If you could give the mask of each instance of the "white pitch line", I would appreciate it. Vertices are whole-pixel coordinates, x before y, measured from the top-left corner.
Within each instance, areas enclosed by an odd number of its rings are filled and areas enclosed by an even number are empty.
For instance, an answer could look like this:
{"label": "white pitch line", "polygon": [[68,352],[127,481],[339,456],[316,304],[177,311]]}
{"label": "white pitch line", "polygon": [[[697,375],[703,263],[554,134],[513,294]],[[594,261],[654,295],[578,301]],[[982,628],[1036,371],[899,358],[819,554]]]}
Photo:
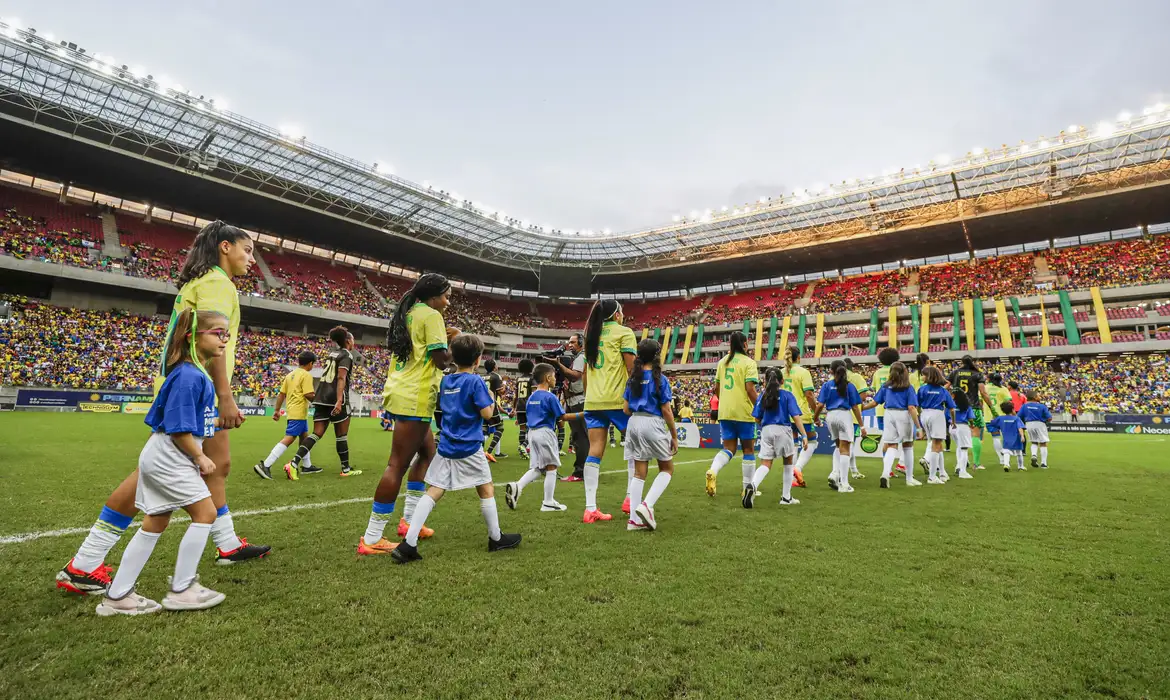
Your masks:
{"label": "white pitch line", "polygon": [[[294,511],[320,509],[355,503],[372,502],[372,497],[352,498],[325,502],[294,504],[266,508],[231,512],[234,518],[273,514]],[[15,534],[0,536],[0,545],[17,544],[48,538],[75,535],[89,532],[90,527],[86,526]],[[190,521],[187,516],[174,516],[170,522],[178,523]],[[626,473],[626,469],[601,471],[600,474]],[[128,529],[138,528],[139,523],[133,523]],[[403,498],[405,494],[400,494],[398,498]]]}

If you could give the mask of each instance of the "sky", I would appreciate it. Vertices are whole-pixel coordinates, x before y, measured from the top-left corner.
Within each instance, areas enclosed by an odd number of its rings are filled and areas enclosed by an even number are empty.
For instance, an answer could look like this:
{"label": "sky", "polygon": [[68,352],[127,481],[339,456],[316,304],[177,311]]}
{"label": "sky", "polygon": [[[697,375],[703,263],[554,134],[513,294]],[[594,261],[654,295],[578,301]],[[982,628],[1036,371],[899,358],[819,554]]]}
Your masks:
{"label": "sky", "polygon": [[518,218],[565,230],[630,230],[669,223],[672,216],[923,163],[935,157],[1055,135],[1072,123],[1092,125],[1170,98],[1164,46],[1170,6],[1165,0],[880,2],[804,2],[644,0],[450,2],[212,0],[172,3],[145,0],[0,0],[0,15],[158,76],[166,75],[198,94],[225,99],[230,110],[271,126],[298,125],[310,141],[359,160],[391,165],[396,175],[438,187]]}

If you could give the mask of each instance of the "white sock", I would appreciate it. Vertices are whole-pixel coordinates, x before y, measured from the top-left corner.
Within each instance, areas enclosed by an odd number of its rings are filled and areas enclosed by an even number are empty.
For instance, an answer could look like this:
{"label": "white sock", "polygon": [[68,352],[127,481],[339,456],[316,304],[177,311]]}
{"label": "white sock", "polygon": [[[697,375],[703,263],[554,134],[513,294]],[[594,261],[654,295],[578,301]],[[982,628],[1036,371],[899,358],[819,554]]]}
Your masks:
{"label": "white sock", "polygon": [[819,444],[817,440],[810,440],[804,449],[802,449],[796,461],[794,468],[795,471],[803,472],[803,468],[809,463]]}
{"label": "white sock", "polygon": [[904,463],[907,467],[908,472],[915,463],[914,456],[914,448],[912,444],[910,447],[902,447],[902,455],[899,460],[901,463],[904,459]]}
{"label": "white sock", "polygon": [[957,448],[957,469],[960,474],[967,474],[968,452],[966,448]]}
{"label": "white sock", "polygon": [[717,475],[721,469],[729,463],[732,458],[733,454],[725,449],[721,449],[714,457],[709,470],[713,472]]}
{"label": "white sock", "polygon": [[944,454],[941,450],[933,453],[935,475],[940,478],[945,477],[945,463]]}
{"label": "white sock", "polygon": [[481,512],[488,530],[489,538],[494,541],[499,540],[501,536],[501,532],[499,524],[498,513],[496,503],[494,498],[481,498]]}
{"label": "white sock", "polygon": [[1046,446],[1041,446],[1039,449],[1039,460],[1042,465],[1047,465],[1048,447]]}
{"label": "white sock", "polygon": [[757,468],[754,454],[752,455],[745,455],[742,460],[742,482],[745,487],[753,482],[754,475]]}
{"label": "white sock", "polygon": [[[88,573],[91,572],[103,563],[111,550],[118,542],[131,520],[119,514],[114,514],[119,520],[118,524],[112,523],[107,520],[99,518],[92,527],[74,557],[72,563],[75,568]],[[108,508],[103,508],[103,514]]]}
{"label": "white sock", "polygon": [[1002,436],[993,436],[993,448],[996,454],[1002,462],[1003,456]]}
{"label": "white sock", "polygon": [[405,540],[412,547],[417,546],[419,533],[424,525],[427,518],[435,506],[435,501],[430,495],[425,493],[420,498],[415,508]]}
{"label": "white sock", "polygon": [[1030,451],[1033,458],[1037,457],[1038,453],[1038,446],[1034,441],[1030,446]]}
{"label": "white sock", "polygon": [[376,544],[382,539],[385,528],[387,524],[392,518],[394,514],[394,503],[386,504],[375,502],[371,511],[371,515],[368,522],[367,529],[363,537],[364,543],[369,546]]}
{"label": "white sock", "polygon": [[210,534],[211,524],[191,523],[180,543],[171,585],[171,591],[178,593],[186,590],[195,579],[199,562]]}
{"label": "white sock", "polygon": [[770,471],[770,467],[763,465],[756,469],[752,482],[753,487],[757,490]]}
{"label": "white sock", "polygon": [[631,505],[630,520],[636,523],[642,523],[642,518],[636,513],[636,508],[641,504],[644,486],[644,479],[634,477],[631,482],[629,494]]}
{"label": "white sock", "polygon": [[883,476],[887,477],[891,476],[901,450],[897,448],[886,448],[884,453],[883,462],[884,469]]}
{"label": "white sock", "polygon": [[311,452],[310,453],[306,453],[305,457],[301,461],[301,467],[312,467]]}
{"label": "white sock", "polygon": [[125,597],[133,588],[141,572],[152,553],[161,533],[152,533],[139,529],[133,537],[124,552],[119,566],[107,593],[108,597],[116,599]]}
{"label": "white sock", "polygon": [[555,469],[544,472],[544,496],[543,503],[548,504],[555,503],[555,489],[557,481],[557,472]]}
{"label": "white sock", "polygon": [[837,479],[839,488],[849,486],[849,455],[838,455],[836,460],[837,468]]}
{"label": "white sock", "polygon": [[849,458],[849,468],[852,474],[860,473],[857,466],[857,455],[860,450],[860,438],[856,438],[851,446],[851,450]]}
{"label": "white sock", "polygon": [[593,510],[597,509],[596,500],[599,478],[599,465],[587,462],[583,468],[585,492],[585,510]]}
{"label": "white sock", "polygon": [[644,500],[649,507],[653,508],[657,501],[669,485],[672,477],[670,473],[659,471],[648,492]]}
{"label": "white sock", "polygon": [[267,457],[264,459],[263,464],[266,467],[270,467],[275,464],[287,449],[288,446],[281,442],[277,442],[272,449]]}
{"label": "white sock", "polygon": [[241,547],[242,543],[235,532],[232,516],[226,505],[217,510],[218,515],[211,528],[211,537],[218,549],[224,552],[229,552]]}
{"label": "white sock", "polygon": [[524,473],[517,483],[519,492],[522,492],[525,487],[540,478],[545,472],[532,469],[530,469]]}
{"label": "white sock", "polygon": [[[632,484],[635,472],[635,464],[634,460],[627,460],[627,487],[626,498],[630,498],[632,503]],[[633,507],[639,504],[634,504]]]}
{"label": "white sock", "polygon": [[493,456],[497,456],[501,455],[502,451],[502,439],[498,441],[493,451]]}
{"label": "white sock", "polygon": [[791,490],[794,479],[794,473],[795,469],[794,465],[784,465],[782,480],[782,498],[786,500],[791,498]]}

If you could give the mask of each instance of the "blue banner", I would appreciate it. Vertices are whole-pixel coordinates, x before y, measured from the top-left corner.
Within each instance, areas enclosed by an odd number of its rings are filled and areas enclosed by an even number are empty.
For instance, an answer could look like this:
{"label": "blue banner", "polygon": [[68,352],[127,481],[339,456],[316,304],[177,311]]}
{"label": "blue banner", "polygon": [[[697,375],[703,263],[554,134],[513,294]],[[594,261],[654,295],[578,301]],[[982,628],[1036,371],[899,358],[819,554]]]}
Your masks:
{"label": "blue banner", "polygon": [[1106,414],[1104,417],[1106,423],[1112,425],[1123,425],[1170,426],[1170,415],[1142,414]]}
{"label": "blue banner", "polygon": [[77,390],[23,389],[18,389],[16,407],[76,407],[82,403],[119,403],[139,401],[144,399],[151,400],[151,394],[134,392],[112,392]]}

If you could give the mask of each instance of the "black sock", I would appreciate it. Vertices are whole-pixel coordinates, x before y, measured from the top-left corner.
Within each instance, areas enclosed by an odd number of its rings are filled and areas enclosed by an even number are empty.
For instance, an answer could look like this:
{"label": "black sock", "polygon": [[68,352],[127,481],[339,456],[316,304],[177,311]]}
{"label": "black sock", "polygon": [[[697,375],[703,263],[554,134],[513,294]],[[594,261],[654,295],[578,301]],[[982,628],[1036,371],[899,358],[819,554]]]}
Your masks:
{"label": "black sock", "polygon": [[487,450],[489,454],[493,454],[500,441],[502,437],[502,432],[503,432],[501,428],[497,428],[493,434]]}
{"label": "black sock", "polygon": [[520,447],[526,450],[528,446],[528,427],[525,423],[518,426],[518,438]]}
{"label": "black sock", "polygon": [[336,450],[340,460],[343,469],[349,469],[349,460],[348,435],[336,437]]}
{"label": "black sock", "polygon": [[305,439],[298,449],[296,454],[291,462],[295,467],[299,467],[304,457],[308,454],[319,439],[315,434],[310,434]]}
{"label": "black sock", "polygon": [[562,448],[565,438],[565,428],[563,422],[559,422],[556,429],[557,438],[558,452]]}

